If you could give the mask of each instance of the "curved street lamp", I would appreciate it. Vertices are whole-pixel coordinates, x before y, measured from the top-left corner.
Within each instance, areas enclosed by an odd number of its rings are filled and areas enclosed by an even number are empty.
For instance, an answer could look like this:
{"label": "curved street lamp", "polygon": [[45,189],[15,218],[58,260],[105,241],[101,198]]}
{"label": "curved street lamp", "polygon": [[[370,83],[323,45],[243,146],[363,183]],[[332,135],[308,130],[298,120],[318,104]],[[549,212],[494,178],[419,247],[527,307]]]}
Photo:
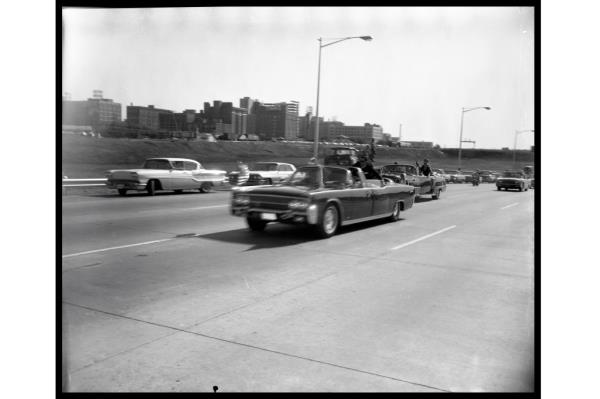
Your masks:
{"label": "curved street lamp", "polygon": [[460,132],[459,144],[458,161],[458,168],[460,171],[461,167],[462,143],[463,141],[462,137],[463,135],[463,127],[464,113],[475,110],[480,109],[491,110],[491,107],[485,106],[481,106],[479,107],[462,107],[461,119]]}
{"label": "curved street lamp", "polygon": [[[314,149],[313,156],[315,160],[318,159],[318,153],[319,131],[319,104],[320,82],[321,56],[321,49],[328,46],[347,40],[354,39],[361,39],[365,41],[371,41],[373,37],[369,36],[352,36],[354,37],[335,38],[331,38],[327,39],[321,38],[318,39],[319,43],[318,71],[317,91],[316,106],[316,125],[315,129],[314,142]],[[328,43],[324,44],[323,43],[324,40],[329,41]]]}
{"label": "curved street lamp", "polygon": [[513,151],[513,168],[514,168],[516,164],[517,136],[522,133],[530,132],[534,132],[534,130],[532,129],[528,129],[526,130],[515,130],[514,142]]}

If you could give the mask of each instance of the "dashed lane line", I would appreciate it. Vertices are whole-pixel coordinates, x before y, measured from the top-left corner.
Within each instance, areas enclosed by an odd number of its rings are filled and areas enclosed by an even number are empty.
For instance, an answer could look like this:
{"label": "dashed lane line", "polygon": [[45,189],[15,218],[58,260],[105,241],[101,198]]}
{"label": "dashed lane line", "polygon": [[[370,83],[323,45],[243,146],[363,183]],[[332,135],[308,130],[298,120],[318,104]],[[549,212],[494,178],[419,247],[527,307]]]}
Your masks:
{"label": "dashed lane line", "polygon": [[513,203],[505,206],[499,209],[503,210],[517,205],[520,203],[516,202],[518,203]]}
{"label": "dashed lane line", "polygon": [[421,237],[411,241],[404,243],[392,248],[392,250],[395,250],[400,249],[426,239],[442,233],[446,231],[450,230],[456,227],[456,225],[453,225],[440,230],[439,230],[435,232]]}
{"label": "dashed lane line", "polygon": [[88,254],[107,251],[112,250],[132,247],[146,245],[163,242],[172,240],[175,238],[168,238],[166,239],[156,240],[139,243],[132,244],[120,246],[106,248],[75,253],[71,254],[63,255],[62,258],[66,258],[78,256]]}

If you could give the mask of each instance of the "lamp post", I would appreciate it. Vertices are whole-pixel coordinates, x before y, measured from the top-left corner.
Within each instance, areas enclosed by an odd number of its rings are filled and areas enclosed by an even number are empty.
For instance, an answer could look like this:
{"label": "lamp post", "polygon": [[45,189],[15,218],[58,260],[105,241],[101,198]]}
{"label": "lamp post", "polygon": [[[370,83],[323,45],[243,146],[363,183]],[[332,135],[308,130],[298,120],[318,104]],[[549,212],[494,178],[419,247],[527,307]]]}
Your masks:
{"label": "lamp post", "polygon": [[[319,128],[319,104],[320,82],[321,56],[321,52],[322,48],[350,39],[361,39],[367,41],[373,40],[371,36],[352,36],[354,37],[334,38],[327,39],[321,38],[318,39],[319,43],[318,70],[317,90],[316,107],[316,123],[314,141],[314,149],[313,156],[316,160],[318,157]],[[323,44],[323,40],[330,41],[329,43]]]}
{"label": "lamp post", "polygon": [[522,133],[530,132],[534,132],[534,130],[530,129],[526,130],[515,130],[514,140],[513,153],[513,169],[516,165],[516,154],[517,140],[517,136]]}
{"label": "lamp post", "polygon": [[463,141],[462,137],[463,133],[463,127],[464,113],[475,110],[480,109],[484,109],[489,110],[492,108],[490,107],[485,106],[483,107],[462,107],[461,118],[460,133],[459,142],[458,163],[458,168],[460,171],[461,167],[462,143]]}

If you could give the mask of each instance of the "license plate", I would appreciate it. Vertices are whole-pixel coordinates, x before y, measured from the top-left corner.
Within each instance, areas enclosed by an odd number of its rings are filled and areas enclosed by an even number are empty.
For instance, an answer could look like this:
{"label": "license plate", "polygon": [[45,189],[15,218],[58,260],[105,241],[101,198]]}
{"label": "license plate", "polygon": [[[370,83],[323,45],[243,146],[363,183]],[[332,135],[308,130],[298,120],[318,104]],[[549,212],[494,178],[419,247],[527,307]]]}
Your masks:
{"label": "license plate", "polygon": [[277,220],[277,218],[276,214],[272,213],[261,213],[261,219],[266,220],[273,221]]}

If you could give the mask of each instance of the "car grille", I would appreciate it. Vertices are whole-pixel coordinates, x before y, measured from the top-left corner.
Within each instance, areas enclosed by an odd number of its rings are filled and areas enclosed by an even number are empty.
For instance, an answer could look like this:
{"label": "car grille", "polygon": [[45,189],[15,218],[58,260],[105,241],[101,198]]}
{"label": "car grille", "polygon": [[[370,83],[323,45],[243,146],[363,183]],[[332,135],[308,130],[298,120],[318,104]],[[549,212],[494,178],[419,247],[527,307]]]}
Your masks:
{"label": "car grille", "polygon": [[295,197],[289,197],[266,195],[255,194],[250,196],[250,202],[249,207],[252,208],[263,209],[277,211],[285,211],[289,210],[288,203],[293,199],[298,199]]}

